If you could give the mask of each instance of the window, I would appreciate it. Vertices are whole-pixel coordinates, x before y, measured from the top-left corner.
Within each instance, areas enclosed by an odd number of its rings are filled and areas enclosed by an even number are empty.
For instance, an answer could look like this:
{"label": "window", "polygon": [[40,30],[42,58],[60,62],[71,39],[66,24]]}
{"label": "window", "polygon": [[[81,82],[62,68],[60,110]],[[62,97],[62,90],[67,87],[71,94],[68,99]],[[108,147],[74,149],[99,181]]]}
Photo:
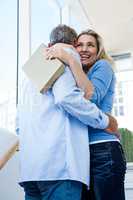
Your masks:
{"label": "window", "polygon": [[84,4],[82,1],[75,1],[73,5],[72,2],[70,4],[68,8],[69,8],[69,21],[68,25],[69,25],[75,28],[75,30],[79,33],[84,30],[86,30],[89,26],[91,29],[91,23],[88,15],[85,9]]}
{"label": "window", "polygon": [[0,53],[1,57],[0,62],[0,110],[0,127],[6,128],[10,130],[14,131],[15,120],[16,104],[16,84],[17,54],[17,0],[12,1],[6,0],[4,1],[0,1],[0,22],[1,26],[0,49]]}
{"label": "window", "polygon": [[46,44],[48,44],[49,40],[49,35],[52,29],[60,23],[60,11],[55,1],[44,1],[40,0],[36,1],[37,0],[32,0],[31,3],[31,40],[32,51],[33,51],[43,42]]}
{"label": "window", "polygon": [[121,106],[119,106],[119,115],[122,116],[124,115],[124,108],[121,104]]}
{"label": "window", "polygon": [[120,116],[124,116],[125,112],[124,111],[124,95],[123,97],[124,93],[123,88],[123,84],[124,83],[121,82],[117,83],[116,88],[116,94],[114,99],[114,103],[113,112],[116,117]]}
{"label": "window", "polygon": [[123,97],[121,97],[118,99],[119,103],[123,103]]}
{"label": "window", "polygon": [[117,106],[114,106],[114,114],[117,118],[118,114],[118,110]]}

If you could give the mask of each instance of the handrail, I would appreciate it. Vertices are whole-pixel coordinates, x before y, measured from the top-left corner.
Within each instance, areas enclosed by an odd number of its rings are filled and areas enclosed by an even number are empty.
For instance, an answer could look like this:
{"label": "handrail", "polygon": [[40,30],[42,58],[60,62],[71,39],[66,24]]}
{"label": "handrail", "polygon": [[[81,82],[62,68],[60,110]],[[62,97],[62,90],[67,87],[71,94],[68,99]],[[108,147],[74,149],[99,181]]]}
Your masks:
{"label": "handrail", "polygon": [[0,170],[4,167],[7,162],[13,155],[17,150],[19,145],[19,143],[17,140],[16,143],[6,152],[5,153],[0,159]]}

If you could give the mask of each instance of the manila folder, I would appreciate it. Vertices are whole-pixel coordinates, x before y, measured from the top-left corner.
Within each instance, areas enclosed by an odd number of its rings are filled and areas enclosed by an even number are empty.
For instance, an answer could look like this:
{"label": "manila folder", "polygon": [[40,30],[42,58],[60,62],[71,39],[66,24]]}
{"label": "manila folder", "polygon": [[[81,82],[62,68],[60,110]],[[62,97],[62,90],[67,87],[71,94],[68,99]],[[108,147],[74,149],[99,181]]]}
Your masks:
{"label": "manila folder", "polygon": [[33,83],[40,93],[41,92],[46,92],[53,84],[59,77],[59,76],[63,74],[65,68],[63,63],[57,59],[47,60],[45,57],[45,50],[46,46],[43,44],[41,44],[33,54],[28,61],[24,64],[23,69],[23,70],[27,76]]}

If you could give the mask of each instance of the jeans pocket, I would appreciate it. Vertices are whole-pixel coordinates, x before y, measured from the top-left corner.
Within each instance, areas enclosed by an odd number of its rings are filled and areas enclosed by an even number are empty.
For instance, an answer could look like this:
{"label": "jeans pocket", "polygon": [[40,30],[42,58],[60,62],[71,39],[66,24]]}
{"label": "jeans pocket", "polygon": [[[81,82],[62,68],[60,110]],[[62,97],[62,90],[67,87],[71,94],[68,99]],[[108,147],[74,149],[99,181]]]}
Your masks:
{"label": "jeans pocket", "polygon": [[97,175],[97,174],[101,176],[108,176],[108,175],[111,171],[112,162],[111,155],[110,151],[106,152],[102,152],[98,151],[100,152],[95,152],[94,156],[93,154],[93,159],[91,161],[91,169],[93,172],[93,174]]}

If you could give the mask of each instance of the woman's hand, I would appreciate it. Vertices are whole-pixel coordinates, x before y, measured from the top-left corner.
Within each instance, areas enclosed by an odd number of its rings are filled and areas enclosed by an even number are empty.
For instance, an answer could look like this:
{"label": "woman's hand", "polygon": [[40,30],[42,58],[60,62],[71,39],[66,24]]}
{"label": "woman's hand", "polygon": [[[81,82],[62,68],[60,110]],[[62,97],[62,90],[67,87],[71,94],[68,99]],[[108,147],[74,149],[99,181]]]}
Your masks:
{"label": "woman's hand", "polygon": [[70,48],[75,50],[73,46],[71,45],[66,44],[62,43],[58,43],[46,49],[47,52],[45,54],[46,59],[52,59],[57,58],[69,65],[71,60],[72,58],[73,60],[73,57],[69,52],[65,51],[65,48]]}

